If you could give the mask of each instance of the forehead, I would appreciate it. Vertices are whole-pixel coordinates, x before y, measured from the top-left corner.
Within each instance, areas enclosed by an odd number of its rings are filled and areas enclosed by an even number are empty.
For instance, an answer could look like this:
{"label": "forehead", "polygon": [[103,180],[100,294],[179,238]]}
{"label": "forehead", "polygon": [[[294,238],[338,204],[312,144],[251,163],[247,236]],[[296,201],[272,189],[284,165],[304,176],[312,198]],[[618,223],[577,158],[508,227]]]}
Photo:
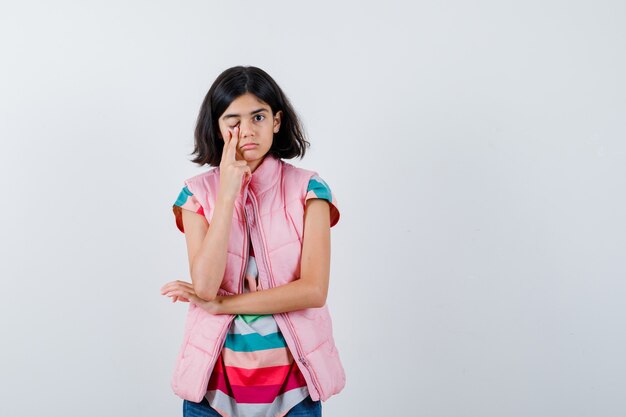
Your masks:
{"label": "forehead", "polygon": [[251,93],[247,93],[238,97],[230,104],[221,117],[221,119],[226,120],[226,119],[252,115],[263,112],[270,112],[271,110],[269,105]]}

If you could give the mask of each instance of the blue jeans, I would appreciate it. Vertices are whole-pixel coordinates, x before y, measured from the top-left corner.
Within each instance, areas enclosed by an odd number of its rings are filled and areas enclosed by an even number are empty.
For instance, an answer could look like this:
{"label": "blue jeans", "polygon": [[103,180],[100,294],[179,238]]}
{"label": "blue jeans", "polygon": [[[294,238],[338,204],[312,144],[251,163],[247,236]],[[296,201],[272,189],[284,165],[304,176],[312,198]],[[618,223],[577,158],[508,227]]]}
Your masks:
{"label": "blue jeans", "polygon": [[[309,395],[299,403],[294,406],[284,417],[322,417],[322,405],[320,400],[314,402]],[[206,398],[203,398],[201,402],[197,403],[183,399],[183,417],[222,417],[216,410],[211,407]]]}

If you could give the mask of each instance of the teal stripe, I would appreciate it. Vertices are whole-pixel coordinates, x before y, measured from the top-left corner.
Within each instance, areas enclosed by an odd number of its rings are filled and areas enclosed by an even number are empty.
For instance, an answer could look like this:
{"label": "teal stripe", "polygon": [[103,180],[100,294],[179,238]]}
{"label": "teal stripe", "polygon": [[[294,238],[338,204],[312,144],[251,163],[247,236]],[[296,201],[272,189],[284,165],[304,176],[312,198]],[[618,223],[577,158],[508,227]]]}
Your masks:
{"label": "teal stripe", "polygon": [[320,176],[314,175],[310,180],[308,185],[307,192],[313,191],[318,198],[325,199],[332,203],[332,193],[328,185]]}
{"label": "teal stripe", "polygon": [[280,332],[277,332],[263,336],[257,333],[245,334],[247,335],[227,333],[224,346],[234,351],[244,351],[248,352],[285,347],[287,346],[284,338]]}
{"label": "teal stripe", "polygon": [[184,186],[179,195],[174,205],[180,206],[182,207],[187,201],[187,199],[193,195],[186,186]]}

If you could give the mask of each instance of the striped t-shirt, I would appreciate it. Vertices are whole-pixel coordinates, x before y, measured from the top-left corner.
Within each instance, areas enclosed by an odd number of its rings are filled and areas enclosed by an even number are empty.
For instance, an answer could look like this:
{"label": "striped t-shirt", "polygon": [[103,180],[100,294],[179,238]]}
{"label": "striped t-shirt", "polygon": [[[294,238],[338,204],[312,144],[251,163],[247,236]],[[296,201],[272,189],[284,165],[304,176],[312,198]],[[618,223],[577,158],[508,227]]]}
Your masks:
{"label": "striped t-shirt", "polygon": [[[232,321],[223,346],[210,377],[205,397],[211,406],[223,416],[230,417],[239,416],[243,417],[266,416],[282,417],[293,407],[309,395],[306,382],[283,337],[272,314],[261,315],[239,314]],[[327,183],[316,174],[309,181],[305,199],[320,198],[328,200],[331,207],[331,226],[337,222],[339,213],[336,199]],[[203,215],[203,208],[185,185],[174,204],[177,227],[183,232],[181,214],[181,209],[187,209]],[[258,275],[252,244],[250,245],[249,257],[244,279],[244,292],[257,291]]]}

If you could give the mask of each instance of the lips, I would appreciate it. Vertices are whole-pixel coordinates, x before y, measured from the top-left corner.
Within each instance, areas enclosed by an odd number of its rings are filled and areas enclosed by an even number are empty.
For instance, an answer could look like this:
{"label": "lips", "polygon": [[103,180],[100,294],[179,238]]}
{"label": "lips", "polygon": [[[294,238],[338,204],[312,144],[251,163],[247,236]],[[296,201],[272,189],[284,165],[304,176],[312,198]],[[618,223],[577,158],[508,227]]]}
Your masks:
{"label": "lips", "polygon": [[251,143],[247,144],[246,144],[240,147],[241,150],[244,150],[252,148],[256,146],[257,146],[257,144]]}

